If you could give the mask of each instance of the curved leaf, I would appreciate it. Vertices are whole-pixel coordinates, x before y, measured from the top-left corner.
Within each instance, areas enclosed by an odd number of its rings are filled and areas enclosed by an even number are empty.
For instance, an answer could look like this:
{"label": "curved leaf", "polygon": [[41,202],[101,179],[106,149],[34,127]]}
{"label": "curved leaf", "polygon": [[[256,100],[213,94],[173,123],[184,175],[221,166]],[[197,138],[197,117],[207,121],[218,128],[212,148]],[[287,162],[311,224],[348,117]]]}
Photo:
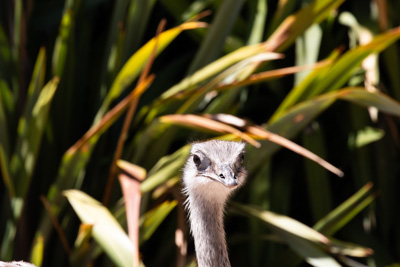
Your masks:
{"label": "curved leaf", "polygon": [[156,55],[162,52],[182,31],[187,30],[205,27],[206,23],[196,22],[188,22],[179,26],[166,31],[153,38],[149,41],[134,54],[131,56],[122,68],[115,79],[108,94],[105,99],[98,113],[97,113],[95,121],[98,121],[106,111],[113,100],[117,98],[138,76],[144,67],[147,61],[151,55],[155,45],[157,45],[156,50]]}
{"label": "curved leaf", "polygon": [[123,267],[133,267],[133,246],[128,236],[121,226],[107,208],[102,205],[101,203],[79,190],[68,190],[63,192],[80,219],[83,223],[93,225],[92,232],[93,237],[99,245],[103,248],[106,253],[113,261],[117,265]]}

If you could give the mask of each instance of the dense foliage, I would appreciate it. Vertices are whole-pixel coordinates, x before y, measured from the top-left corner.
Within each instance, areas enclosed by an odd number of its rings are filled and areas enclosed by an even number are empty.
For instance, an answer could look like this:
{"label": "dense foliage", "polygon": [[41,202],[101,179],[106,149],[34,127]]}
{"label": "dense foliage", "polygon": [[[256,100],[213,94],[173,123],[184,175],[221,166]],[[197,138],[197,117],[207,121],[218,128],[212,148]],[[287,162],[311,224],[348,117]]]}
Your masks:
{"label": "dense foliage", "polygon": [[400,185],[399,181],[400,51],[397,41],[400,37],[399,19],[400,3],[394,0],[287,0],[273,1],[259,0],[175,1],[159,0],[67,0],[37,1],[5,0],[0,2],[0,202],[0,261],[27,260],[39,266],[131,266],[136,263],[147,266],[194,266],[195,256],[183,206],[180,177],[190,142],[214,138],[248,141],[245,163],[249,172],[249,180],[228,205],[225,221],[230,258],[233,266],[400,266]]}

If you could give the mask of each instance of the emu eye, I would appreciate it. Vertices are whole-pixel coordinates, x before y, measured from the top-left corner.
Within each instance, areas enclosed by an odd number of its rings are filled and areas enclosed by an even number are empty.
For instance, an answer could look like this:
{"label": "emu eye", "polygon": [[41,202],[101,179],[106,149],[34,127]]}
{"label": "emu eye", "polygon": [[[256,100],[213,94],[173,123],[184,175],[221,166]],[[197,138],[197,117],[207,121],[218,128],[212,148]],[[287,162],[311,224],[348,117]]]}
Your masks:
{"label": "emu eye", "polygon": [[193,157],[193,161],[196,167],[199,171],[203,171],[207,169],[210,165],[210,160],[204,155],[198,155],[194,154]]}
{"label": "emu eye", "polygon": [[241,165],[243,163],[244,159],[244,153],[240,153],[238,157],[238,161]]}
{"label": "emu eye", "polygon": [[201,160],[199,156],[195,155],[193,155],[193,162],[195,163],[196,167],[199,167],[200,163],[201,165]]}

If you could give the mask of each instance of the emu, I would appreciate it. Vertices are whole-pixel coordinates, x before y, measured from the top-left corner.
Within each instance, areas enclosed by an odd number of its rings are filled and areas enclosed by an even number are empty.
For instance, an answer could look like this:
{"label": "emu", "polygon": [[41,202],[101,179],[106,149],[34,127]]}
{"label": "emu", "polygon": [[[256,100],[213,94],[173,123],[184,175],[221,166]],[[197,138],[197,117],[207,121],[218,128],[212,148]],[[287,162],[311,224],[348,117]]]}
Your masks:
{"label": "emu", "polygon": [[243,166],[245,143],[216,140],[197,143],[192,144],[191,152],[185,165],[183,172],[184,193],[187,197],[185,204],[188,212],[192,236],[193,234],[198,265],[201,267],[224,266],[229,267],[230,263],[228,255],[223,222],[223,218],[225,205],[228,198],[236,189],[243,185],[247,174]]}

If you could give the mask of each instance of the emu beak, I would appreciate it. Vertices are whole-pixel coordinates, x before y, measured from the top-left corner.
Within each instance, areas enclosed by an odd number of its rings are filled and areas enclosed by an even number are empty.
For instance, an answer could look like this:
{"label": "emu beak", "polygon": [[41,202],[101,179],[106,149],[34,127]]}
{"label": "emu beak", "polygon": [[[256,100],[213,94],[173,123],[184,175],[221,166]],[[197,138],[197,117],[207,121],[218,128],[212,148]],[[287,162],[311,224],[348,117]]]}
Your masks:
{"label": "emu beak", "polygon": [[233,188],[237,186],[238,186],[238,182],[232,169],[229,165],[222,165],[220,168],[220,170],[218,180],[220,182],[225,186],[229,188]]}

